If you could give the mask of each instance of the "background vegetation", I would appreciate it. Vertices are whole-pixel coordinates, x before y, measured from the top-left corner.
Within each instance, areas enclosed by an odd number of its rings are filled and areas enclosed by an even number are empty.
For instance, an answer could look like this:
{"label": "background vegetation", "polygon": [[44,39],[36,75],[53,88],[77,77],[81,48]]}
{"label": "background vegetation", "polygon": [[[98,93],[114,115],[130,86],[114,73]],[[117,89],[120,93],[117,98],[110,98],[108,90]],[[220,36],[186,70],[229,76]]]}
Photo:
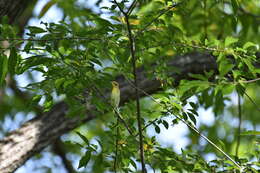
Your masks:
{"label": "background vegetation", "polygon": [[[188,0],[114,1],[107,2],[100,0],[93,6],[88,6],[86,1],[67,0],[49,0],[43,7],[37,17],[42,18],[53,5],[62,11],[62,21],[42,22],[40,26],[28,26],[27,22],[33,15],[32,11],[37,1],[23,2],[20,10],[7,11],[18,4],[3,5],[2,21],[0,27],[1,50],[0,55],[0,100],[1,134],[3,138],[0,142],[0,172],[13,172],[31,158],[36,164],[33,169],[42,172],[60,172],[61,170],[69,172],[188,172],[259,172],[259,115],[260,107],[259,82],[260,4],[259,0]],[[156,135],[179,124],[185,124],[189,131],[186,136],[189,142],[180,152],[161,144]],[[111,81],[116,81],[120,84],[121,98],[119,110],[115,110],[110,103]],[[201,117],[209,116],[203,109],[215,115],[213,123],[200,123]],[[168,130],[167,136],[177,135],[179,131]],[[61,161],[55,161],[58,155]],[[44,161],[46,157],[51,160]]]}

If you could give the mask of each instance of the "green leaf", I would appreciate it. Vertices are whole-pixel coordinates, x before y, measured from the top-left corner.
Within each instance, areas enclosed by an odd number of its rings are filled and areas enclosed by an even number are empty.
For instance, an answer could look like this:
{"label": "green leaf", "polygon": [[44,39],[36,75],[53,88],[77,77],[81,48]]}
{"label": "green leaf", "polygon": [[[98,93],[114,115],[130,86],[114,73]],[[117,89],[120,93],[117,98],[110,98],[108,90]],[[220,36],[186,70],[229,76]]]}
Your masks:
{"label": "green leaf", "polygon": [[8,69],[11,75],[14,75],[15,74],[15,70],[17,62],[17,57],[16,50],[13,46],[10,51],[10,55],[8,61]]}
{"label": "green leaf", "polygon": [[233,84],[225,84],[224,86],[223,84],[223,88],[222,91],[223,95],[227,95],[232,93],[234,91],[235,87],[235,85]]}
{"label": "green leaf", "polygon": [[209,79],[207,77],[201,74],[187,74],[191,77],[199,80],[207,81]]}
{"label": "green leaf", "polygon": [[207,79],[211,78],[213,76],[214,72],[215,71],[211,70],[207,72],[206,70],[204,73],[206,75]]}
{"label": "green leaf", "polygon": [[194,115],[192,113],[188,112],[187,113],[192,122],[196,125],[196,119]]}
{"label": "green leaf", "polygon": [[182,114],[184,120],[187,121],[188,119],[188,117],[186,113],[184,111]]}
{"label": "green leaf", "polygon": [[6,75],[8,70],[8,60],[6,56],[2,54],[0,57],[0,86],[2,86],[5,80]]}
{"label": "green leaf", "polygon": [[83,135],[79,132],[76,132],[79,137],[85,142],[85,144],[89,145],[89,140]]}
{"label": "green leaf", "polygon": [[30,34],[36,34],[43,33],[48,32],[43,29],[39,27],[33,26],[29,26],[27,28],[30,30]]}
{"label": "green leaf", "polygon": [[81,158],[78,166],[78,169],[82,167],[86,167],[91,157],[91,151],[86,151],[85,155]]}
{"label": "green leaf", "polygon": [[116,9],[117,7],[117,5],[113,5],[109,8],[112,10]]}
{"label": "green leaf", "polygon": [[193,92],[200,92],[210,87],[210,83],[207,81],[193,80],[195,81],[182,80],[180,84],[178,89],[178,93],[182,96],[184,93],[189,92],[190,92],[192,88],[193,90],[194,88],[197,89]]}
{"label": "green leaf", "polygon": [[168,129],[169,127],[169,125],[167,121],[163,120],[162,122],[165,128]]}
{"label": "green leaf", "polygon": [[249,58],[242,58],[242,60],[246,65],[249,69],[251,71],[249,72],[254,72],[255,68],[253,64],[252,63]]}
{"label": "green leaf", "polygon": [[178,119],[177,118],[173,120],[172,121],[172,125],[178,124]]}
{"label": "green leaf", "polygon": [[232,70],[233,76],[236,81],[242,74],[241,71],[237,70]]}
{"label": "green leaf", "polygon": [[187,109],[195,115],[198,116],[200,115],[193,109]]}
{"label": "green leaf", "polygon": [[59,89],[60,87],[61,89],[61,87],[66,80],[65,78],[60,78],[56,80],[55,81],[55,87]]}
{"label": "green leaf", "polygon": [[224,59],[220,61],[219,64],[219,72],[221,77],[225,76],[225,75],[233,69],[234,65],[227,60],[228,59]]}
{"label": "green leaf", "polygon": [[81,144],[77,142],[74,142],[73,144],[80,148],[84,148],[85,147]]}
{"label": "green leaf", "polygon": [[47,99],[44,103],[43,107],[44,105],[44,112],[48,112],[50,110],[54,103],[52,99]]}
{"label": "green leaf", "polygon": [[24,47],[24,51],[27,53],[29,53],[32,47],[33,47],[33,43],[30,41],[28,42],[27,43]]}
{"label": "green leaf", "polygon": [[260,131],[249,130],[249,131],[242,132],[241,135],[253,135],[255,136],[258,135],[256,136],[260,135]]}
{"label": "green leaf", "polygon": [[42,96],[43,95],[35,95],[32,99],[32,103],[37,103],[41,100]]}
{"label": "green leaf", "polygon": [[74,79],[69,79],[71,80],[66,80],[63,85],[65,89],[76,82],[75,81]]}
{"label": "green leaf", "polygon": [[226,37],[224,45],[226,46],[224,47],[227,47],[237,42],[238,42],[238,38],[236,38],[228,36],[229,37]]}
{"label": "green leaf", "polygon": [[199,109],[198,108],[198,105],[193,102],[189,102],[190,106],[195,110]]}
{"label": "green leaf", "polygon": [[154,124],[156,133],[158,133],[159,135],[160,131],[160,127],[158,125]]}
{"label": "green leaf", "polygon": [[219,139],[217,140],[218,144],[222,150],[225,150],[226,146],[224,142]]}
{"label": "green leaf", "polygon": [[137,166],[135,162],[133,162],[135,161],[130,158],[130,163],[137,171]]}
{"label": "green leaf", "polygon": [[257,49],[257,45],[251,42],[247,42],[243,45],[243,49],[247,49],[252,47]]}
{"label": "green leaf", "polygon": [[43,65],[47,66],[54,62],[55,62],[53,58],[50,58],[43,55],[35,55],[37,56],[28,57],[23,63],[23,65],[19,72],[19,73],[23,73],[24,72],[30,68],[36,66]]}

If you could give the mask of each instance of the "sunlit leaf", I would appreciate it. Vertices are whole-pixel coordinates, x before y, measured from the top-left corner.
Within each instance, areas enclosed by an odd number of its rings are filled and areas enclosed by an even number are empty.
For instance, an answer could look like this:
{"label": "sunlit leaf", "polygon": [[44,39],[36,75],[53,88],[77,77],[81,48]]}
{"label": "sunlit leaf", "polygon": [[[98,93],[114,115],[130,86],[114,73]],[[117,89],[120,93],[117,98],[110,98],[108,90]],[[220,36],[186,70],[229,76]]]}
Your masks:
{"label": "sunlit leaf", "polygon": [[85,144],[89,145],[89,142],[87,138],[79,132],[77,130],[76,134],[85,142]]}

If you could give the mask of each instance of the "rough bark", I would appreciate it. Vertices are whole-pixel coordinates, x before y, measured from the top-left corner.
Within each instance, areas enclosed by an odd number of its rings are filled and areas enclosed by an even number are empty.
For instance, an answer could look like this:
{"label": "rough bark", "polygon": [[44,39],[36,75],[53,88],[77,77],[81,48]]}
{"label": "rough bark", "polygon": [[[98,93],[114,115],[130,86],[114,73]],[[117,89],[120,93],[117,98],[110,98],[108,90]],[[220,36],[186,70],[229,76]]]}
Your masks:
{"label": "rough bark", "polygon": [[[65,103],[61,102],[53,107],[51,111],[41,116],[39,116],[27,122],[20,128],[10,133],[10,134],[0,141],[0,173],[9,173],[13,172],[27,161],[30,157],[39,152],[44,148],[58,139],[59,136],[75,128],[84,122],[89,121],[97,116],[93,114],[91,110],[88,113],[85,118],[73,117],[75,118],[67,117],[66,114],[68,107]],[[169,74],[177,81],[187,77],[187,73],[202,73],[206,70],[216,70],[217,68],[214,57],[208,54],[193,53],[187,55],[175,57],[172,61],[169,62],[169,68],[178,68],[180,73],[175,73]],[[140,68],[138,72],[139,87],[147,93],[151,94],[160,90],[160,82],[154,78],[148,78],[144,69]],[[120,76],[118,80],[121,87],[121,96],[122,104],[134,98],[134,90],[131,85]],[[141,95],[145,95],[142,92]]]}
{"label": "rough bark", "polygon": [[34,2],[34,0],[0,0],[0,18],[4,16],[8,16],[9,22],[10,23],[14,23],[17,18],[23,13],[30,3]]}

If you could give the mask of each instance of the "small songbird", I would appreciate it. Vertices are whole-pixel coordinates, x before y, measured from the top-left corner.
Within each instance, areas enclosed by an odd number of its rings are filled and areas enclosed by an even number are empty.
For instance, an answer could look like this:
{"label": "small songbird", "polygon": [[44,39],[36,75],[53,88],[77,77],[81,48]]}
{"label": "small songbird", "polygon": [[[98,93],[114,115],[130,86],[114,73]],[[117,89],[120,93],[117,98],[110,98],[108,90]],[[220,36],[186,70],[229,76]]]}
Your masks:
{"label": "small songbird", "polygon": [[112,83],[112,87],[111,98],[111,105],[116,109],[118,109],[120,101],[120,93],[119,84],[115,81],[110,82]]}

